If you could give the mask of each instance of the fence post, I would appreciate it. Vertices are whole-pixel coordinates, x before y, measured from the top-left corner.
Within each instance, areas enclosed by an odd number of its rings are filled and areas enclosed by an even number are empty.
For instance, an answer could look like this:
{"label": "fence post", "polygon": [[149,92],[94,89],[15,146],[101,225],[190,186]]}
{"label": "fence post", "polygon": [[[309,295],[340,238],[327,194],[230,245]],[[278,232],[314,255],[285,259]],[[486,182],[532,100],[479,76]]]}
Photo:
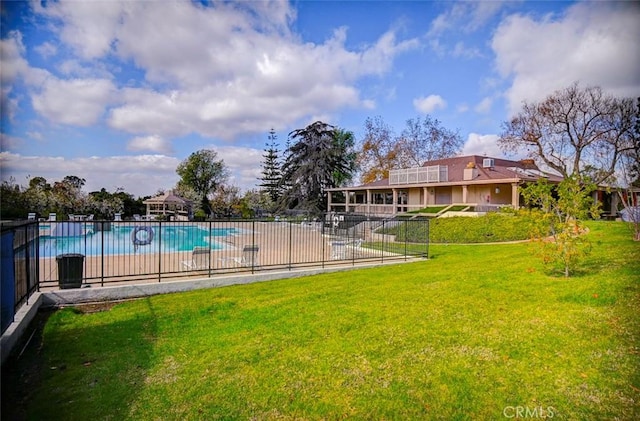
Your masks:
{"label": "fence post", "polygon": [[35,267],[36,273],[35,275],[36,291],[40,291],[40,252],[39,254],[40,248],[40,237],[39,222],[35,222],[34,225],[36,234],[35,235]]}
{"label": "fence post", "polygon": [[291,272],[292,268],[292,221],[289,220],[289,236],[288,240],[289,244],[288,253],[288,268]]}
{"label": "fence post", "polygon": [[409,221],[407,221],[403,224],[404,228],[404,239],[405,237],[404,244],[404,260],[407,261],[408,255],[407,256],[408,248],[408,226],[407,222],[411,222]]}
{"label": "fence post", "polygon": [[322,244],[321,250],[322,250],[321,260],[322,268],[324,269],[325,267],[326,243],[324,239],[325,235],[325,229],[326,219],[328,214],[324,214],[323,217],[321,233],[320,240]]}
{"label": "fence post", "polygon": [[208,245],[209,251],[208,249],[209,256],[207,260],[208,262],[208,277],[211,277],[213,268],[212,267],[212,261],[211,257],[212,247],[212,221],[208,221],[208,231],[207,235],[208,239]]}
{"label": "fence post", "polygon": [[[252,247],[255,246],[255,218],[253,218],[252,221]],[[251,262],[251,273],[254,274],[255,270],[255,257],[252,257],[255,255],[252,255]]]}
{"label": "fence post", "polygon": [[105,255],[104,236],[105,224],[104,220],[99,222],[101,229],[100,228],[101,236],[101,287],[105,286],[104,285],[104,271],[105,267],[104,263]]}
{"label": "fence post", "polygon": [[16,280],[14,266],[15,254],[14,247],[14,229],[11,230],[3,230],[1,238],[1,247],[2,251],[1,255],[2,263],[0,266],[1,270],[1,292],[0,296],[2,300],[0,317],[2,334],[5,330],[14,320],[15,310]]}
{"label": "fence post", "polygon": [[[381,257],[381,263],[384,263],[385,242],[386,235],[383,235],[382,238]],[[385,226],[386,224],[386,220],[383,220],[382,223],[382,231],[383,233],[386,232]]]}
{"label": "fence post", "polygon": [[162,266],[161,268],[162,260],[162,221],[159,221],[158,230],[158,280],[159,284],[161,282],[162,272]]}

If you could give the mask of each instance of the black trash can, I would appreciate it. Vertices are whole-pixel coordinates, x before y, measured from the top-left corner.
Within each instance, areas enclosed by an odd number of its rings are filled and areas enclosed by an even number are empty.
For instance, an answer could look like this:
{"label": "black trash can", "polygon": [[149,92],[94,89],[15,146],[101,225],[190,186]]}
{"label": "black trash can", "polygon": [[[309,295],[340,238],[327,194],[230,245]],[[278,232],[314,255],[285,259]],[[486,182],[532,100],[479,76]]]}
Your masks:
{"label": "black trash can", "polygon": [[82,286],[83,274],[83,269],[84,255],[80,254],[63,254],[56,257],[58,268],[59,287],[62,289],[79,288]]}

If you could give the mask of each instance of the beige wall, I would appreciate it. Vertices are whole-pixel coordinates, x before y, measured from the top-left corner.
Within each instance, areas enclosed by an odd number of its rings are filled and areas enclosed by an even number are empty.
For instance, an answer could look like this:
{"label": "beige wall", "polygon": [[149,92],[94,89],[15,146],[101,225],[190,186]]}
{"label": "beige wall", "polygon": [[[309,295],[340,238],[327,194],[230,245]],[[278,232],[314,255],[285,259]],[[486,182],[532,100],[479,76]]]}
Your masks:
{"label": "beige wall", "polygon": [[409,189],[408,194],[408,205],[413,206],[418,206],[422,205],[422,196],[421,194],[422,188],[417,188],[419,189]]}
{"label": "beige wall", "polygon": [[[494,185],[492,193],[492,202],[498,204],[511,204],[512,194],[512,189],[511,185]],[[494,190],[499,187],[500,192],[498,193]]]}
{"label": "beige wall", "polygon": [[[467,192],[467,203],[488,204],[486,203],[497,204],[511,204],[512,190],[511,185],[469,185]],[[419,205],[423,203],[422,192],[422,188],[409,190],[409,205]],[[451,188],[452,195],[451,196],[452,203],[463,203],[463,190],[462,186],[455,186]],[[427,190],[427,205],[436,205],[435,194],[437,188],[428,187]],[[490,202],[487,201],[487,196],[490,196]],[[496,193],[496,188],[499,188],[500,192]]]}
{"label": "beige wall", "polygon": [[[481,186],[468,186],[467,203],[488,204],[488,203],[495,204],[511,204],[511,185],[494,185],[488,186],[485,185]],[[499,193],[495,192],[496,186],[500,189]],[[486,199],[490,195],[490,202]]]}
{"label": "beige wall", "polygon": [[462,203],[463,199],[463,190],[461,186],[456,186],[452,188],[452,203]]}

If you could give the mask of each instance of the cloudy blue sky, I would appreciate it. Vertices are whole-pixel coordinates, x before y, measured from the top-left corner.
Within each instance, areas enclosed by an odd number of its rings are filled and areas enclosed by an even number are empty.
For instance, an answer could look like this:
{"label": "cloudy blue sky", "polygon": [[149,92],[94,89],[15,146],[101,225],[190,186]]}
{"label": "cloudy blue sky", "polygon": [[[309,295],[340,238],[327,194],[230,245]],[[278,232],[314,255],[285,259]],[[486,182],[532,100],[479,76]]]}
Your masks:
{"label": "cloudy blue sky", "polygon": [[176,185],[175,167],[195,150],[213,148],[232,171],[231,183],[245,190],[256,186],[268,131],[273,127],[283,145],[289,132],[319,119],[352,131],[359,140],[366,117],[380,116],[399,134],[408,118],[429,114],[451,129],[457,129],[466,141],[463,153],[502,156],[495,143],[502,123],[518,110],[523,100],[535,101],[578,80],[583,85],[597,85],[616,96],[640,96],[640,7],[638,2],[394,1],[243,1],[239,2],[155,1],[1,1],[1,133],[0,160],[2,180],[12,177],[20,184],[27,185],[29,177],[42,176],[51,182],[72,174],[86,179],[86,190],[122,188],[140,197]]}

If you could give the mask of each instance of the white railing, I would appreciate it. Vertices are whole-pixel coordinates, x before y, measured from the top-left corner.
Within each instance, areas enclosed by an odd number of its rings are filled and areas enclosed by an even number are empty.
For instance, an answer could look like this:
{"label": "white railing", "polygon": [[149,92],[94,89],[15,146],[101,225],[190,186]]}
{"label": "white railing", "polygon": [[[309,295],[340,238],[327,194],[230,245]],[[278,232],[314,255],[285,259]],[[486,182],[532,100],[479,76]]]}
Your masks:
{"label": "white railing", "polygon": [[419,167],[395,170],[391,170],[389,174],[389,185],[398,185],[424,183],[429,183],[444,182],[448,181],[448,167],[441,165],[434,165],[436,166]]}

